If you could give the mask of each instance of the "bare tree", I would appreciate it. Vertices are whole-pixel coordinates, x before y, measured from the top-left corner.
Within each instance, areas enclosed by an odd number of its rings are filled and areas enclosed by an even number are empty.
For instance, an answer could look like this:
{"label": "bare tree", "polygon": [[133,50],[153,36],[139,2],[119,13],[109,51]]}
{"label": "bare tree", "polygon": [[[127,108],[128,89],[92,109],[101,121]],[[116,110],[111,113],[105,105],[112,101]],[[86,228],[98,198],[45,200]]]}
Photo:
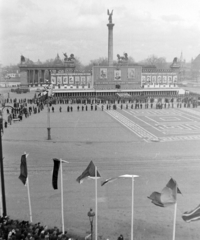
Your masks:
{"label": "bare tree", "polygon": [[156,55],[152,55],[147,58],[141,61],[140,63],[147,65],[157,66],[155,67],[159,68],[168,68],[169,66],[169,64],[167,63],[165,58],[163,57],[157,57]]}

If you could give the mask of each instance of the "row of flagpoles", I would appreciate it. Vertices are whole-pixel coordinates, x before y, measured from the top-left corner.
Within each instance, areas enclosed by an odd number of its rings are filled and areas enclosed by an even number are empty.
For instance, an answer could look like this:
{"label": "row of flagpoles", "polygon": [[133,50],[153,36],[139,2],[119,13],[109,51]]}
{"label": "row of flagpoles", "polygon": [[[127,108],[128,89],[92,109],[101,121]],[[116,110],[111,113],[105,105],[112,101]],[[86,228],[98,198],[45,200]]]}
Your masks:
{"label": "row of flagpoles", "polygon": [[[175,240],[176,219],[177,205],[177,193],[181,194],[181,192],[177,185],[176,181],[171,178],[167,184],[162,190],[161,193],[157,192],[153,192],[148,198],[152,200],[150,201],[157,206],[162,207],[166,207],[172,205],[174,205],[173,233],[172,240]],[[92,161],[91,161],[87,167],[83,172],[76,180],[77,182],[81,184],[85,178],[90,178],[95,180],[95,240],[99,239],[98,238],[98,228],[97,230],[98,222],[98,217],[97,194],[97,180],[101,177],[96,167]],[[69,163],[68,161],[61,159],[54,158],[53,161],[54,162],[52,178],[52,185],[54,189],[58,189],[58,178],[59,170],[60,168],[61,180],[61,206],[62,228],[62,232],[65,233],[64,217],[63,194],[63,170],[62,163]],[[21,157],[20,174],[19,178],[27,188],[28,196],[29,208],[30,218],[30,222],[32,222],[32,214],[30,194],[27,164],[27,159],[28,155],[25,151]],[[136,175],[133,175],[126,174],[107,179],[101,182],[101,187],[108,183],[116,180],[122,178],[128,178],[132,180],[131,208],[131,240],[133,240],[133,236],[134,206],[134,179],[140,176]],[[200,220],[200,205],[192,211],[183,213],[182,217],[184,221],[189,222],[193,221]]]}

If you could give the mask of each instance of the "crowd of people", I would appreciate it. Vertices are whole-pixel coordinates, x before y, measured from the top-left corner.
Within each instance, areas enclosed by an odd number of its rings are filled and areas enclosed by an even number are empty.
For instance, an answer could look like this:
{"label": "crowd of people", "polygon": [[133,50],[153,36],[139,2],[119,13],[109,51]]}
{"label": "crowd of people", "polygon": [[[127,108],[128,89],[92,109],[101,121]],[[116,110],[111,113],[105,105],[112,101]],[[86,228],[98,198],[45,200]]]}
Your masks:
{"label": "crowd of people", "polygon": [[[33,114],[40,113],[44,108],[44,106],[48,104],[48,111],[51,112],[59,111],[60,112],[64,111],[69,112],[73,112],[74,110],[78,111],[97,111],[99,105],[99,109],[103,110],[132,109],[140,109],[144,108],[149,109],[157,108],[155,109],[172,108],[195,108],[198,106],[198,102],[194,100],[192,101],[154,101],[154,99],[150,99],[149,101],[144,101],[136,99],[134,100],[124,100],[124,99],[113,101],[98,101],[100,100],[95,101],[90,99],[86,99],[83,102],[57,98],[51,98],[47,101],[43,99],[34,97],[33,99],[13,99],[9,98],[5,100],[5,105],[12,107],[6,109],[7,113],[7,121],[3,122],[6,128],[8,124],[12,125],[12,121],[22,121],[24,116],[26,118]],[[66,109],[62,106],[63,104],[67,105]],[[57,109],[56,110],[56,105],[59,105]]]}
{"label": "crowd of people", "polygon": [[51,228],[47,226],[43,226],[39,223],[34,224],[27,221],[13,220],[6,216],[7,217],[0,217],[0,239],[3,240],[67,240],[76,239],[71,237],[66,230],[63,234],[57,227]]}
{"label": "crowd of people", "polygon": [[[7,216],[3,217],[0,216],[0,239],[3,240],[70,240],[87,239],[87,235],[86,237],[80,237],[74,236],[66,231],[62,232],[59,228],[55,226],[56,227],[51,228],[47,226],[42,226],[40,222],[36,223],[30,223],[29,221],[19,220],[15,220],[11,219]],[[124,240],[124,238],[122,234],[120,234],[117,240]]]}

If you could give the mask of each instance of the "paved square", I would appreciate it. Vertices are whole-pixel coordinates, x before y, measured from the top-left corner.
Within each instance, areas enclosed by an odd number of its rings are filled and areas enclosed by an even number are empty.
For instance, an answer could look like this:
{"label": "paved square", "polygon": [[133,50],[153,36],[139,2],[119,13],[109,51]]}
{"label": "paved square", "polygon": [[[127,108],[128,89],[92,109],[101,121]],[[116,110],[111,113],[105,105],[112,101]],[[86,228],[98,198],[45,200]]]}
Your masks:
{"label": "paved square", "polygon": [[[47,141],[47,116],[46,109],[38,114],[33,114],[28,118],[24,118],[22,122],[17,122],[5,129],[3,136],[3,147],[7,205],[8,215],[14,218],[28,220],[28,207],[27,190],[18,178],[20,167],[20,156],[25,150],[28,154],[28,169],[33,217],[33,222],[40,222],[44,225],[61,227],[60,204],[60,184],[58,191],[52,188],[52,177],[53,158],[62,158],[70,162],[63,165],[64,205],[65,225],[68,232],[78,232],[82,237],[86,236],[90,228],[87,212],[95,206],[95,185],[93,180],[87,181],[80,185],[75,181],[92,159],[102,177],[98,182],[98,215],[99,235],[104,239],[117,239],[120,233],[124,234],[125,239],[130,239],[129,235],[131,227],[130,221],[131,217],[131,182],[127,180],[116,181],[101,188],[100,182],[110,177],[126,174],[139,174],[139,178],[135,180],[134,213],[135,239],[147,239],[151,240],[170,239],[172,231],[173,206],[165,209],[154,206],[147,198],[153,191],[160,191],[172,176],[176,180],[183,195],[178,196],[177,229],[176,234],[177,239],[182,239],[183,235],[190,239],[200,239],[198,222],[186,225],[180,214],[197,206],[200,195],[198,190],[200,166],[199,159],[200,154],[199,141],[200,134],[186,134],[163,134],[162,130],[154,122],[145,120],[145,109],[142,114],[144,118],[140,118],[140,111],[125,110],[103,111],[99,107],[97,111],[77,111],[74,104],[74,112],[66,112],[67,105],[62,105],[63,112],[59,112],[59,105],[55,105],[55,113],[51,113],[51,130],[52,140]],[[182,112],[178,110],[168,110],[154,110],[153,116],[166,117],[175,116],[179,118],[180,115],[190,117],[198,122],[199,115],[192,112]],[[196,127],[192,123],[188,122],[188,127]],[[156,233],[151,236],[152,229]],[[151,117],[151,110],[147,115]]]}
{"label": "paved square", "polygon": [[129,109],[120,111],[120,109],[117,111],[107,111],[107,113],[129,129],[131,131],[141,138],[145,141],[149,142],[150,141],[171,141],[195,140],[200,139],[200,117],[199,112],[192,109],[188,110],[189,109],[158,109],[148,110],[150,109],[143,110],[139,109],[135,110]]}

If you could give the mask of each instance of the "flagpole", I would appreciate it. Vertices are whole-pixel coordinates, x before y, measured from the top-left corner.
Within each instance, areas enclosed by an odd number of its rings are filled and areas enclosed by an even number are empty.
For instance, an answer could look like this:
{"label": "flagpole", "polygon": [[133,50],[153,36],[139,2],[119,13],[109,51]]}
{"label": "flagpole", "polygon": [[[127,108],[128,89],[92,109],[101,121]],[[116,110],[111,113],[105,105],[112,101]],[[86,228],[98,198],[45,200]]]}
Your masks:
{"label": "flagpole", "polygon": [[133,219],[134,215],[134,177],[132,174],[132,207],[131,222],[131,240],[133,240],[133,234],[134,228],[133,227],[133,223],[134,217]]}
{"label": "flagpole", "polygon": [[3,212],[2,199],[2,195],[0,191],[0,210],[1,216],[3,216]]}
{"label": "flagpole", "polygon": [[97,207],[97,168],[95,165],[95,240],[99,239],[98,238],[97,227],[97,219],[98,214],[97,210],[98,212]]}
{"label": "flagpole", "polygon": [[175,199],[176,201],[174,207],[174,214],[173,229],[173,236],[172,240],[175,240],[175,234],[176,224],[176,220],[177,206],[177,185],[176,183],[175,192]]}
{"label": "flagpole", "polygon": [[175,240],[175,233],[176,223],[176,219],[177,205],[177,201],[174,206],[174,216],[173,229],[173,240]]}
{"label": "flagpole", "polygon": [[[27,175],[26,183],[28,196],[29,208],[30,221],[32,224],[32,210],[31,205],[30,192],[29,183],[29,179]],[[26,160],[28,159],[27,158],[29,154],[28,155],[25,151],[24,154],[26,156]],[[28,169],[28,165],[27,160],[26,162],[27,166]]]}
{"label": "flagpole", "polygon": [[30,193],[29,184],[29,180],[28,176],[26,182],[27,186],[28,198],[29,205],[29,209],[30,219],[30,223],[32,223],[32,211],[31,204]]}
{"label": "flagpole", "polygon": [[62,167],[62,160],[60,159],[61,173],[61,208],[62,222],[62,232],[64,235],[64,215],[63,200],[63,174],[62,170],[63,172]]}

